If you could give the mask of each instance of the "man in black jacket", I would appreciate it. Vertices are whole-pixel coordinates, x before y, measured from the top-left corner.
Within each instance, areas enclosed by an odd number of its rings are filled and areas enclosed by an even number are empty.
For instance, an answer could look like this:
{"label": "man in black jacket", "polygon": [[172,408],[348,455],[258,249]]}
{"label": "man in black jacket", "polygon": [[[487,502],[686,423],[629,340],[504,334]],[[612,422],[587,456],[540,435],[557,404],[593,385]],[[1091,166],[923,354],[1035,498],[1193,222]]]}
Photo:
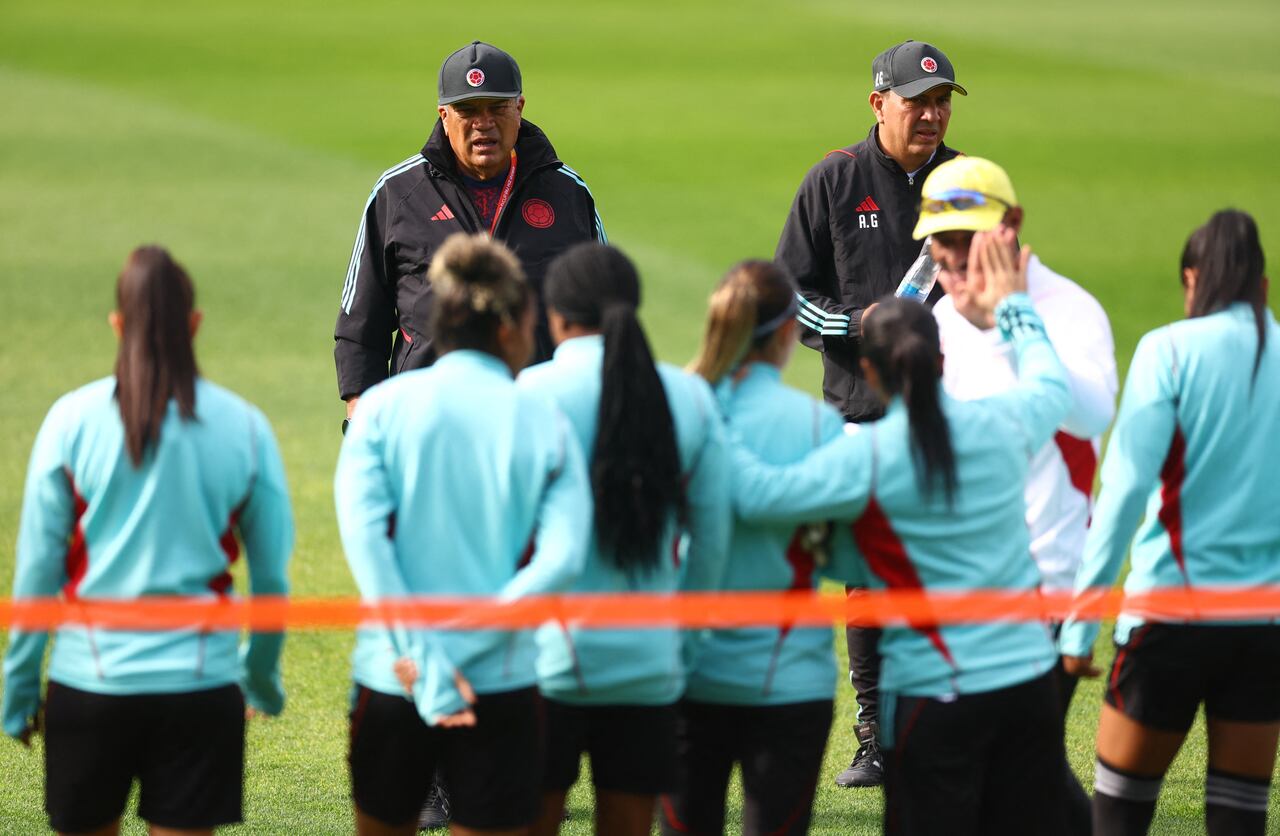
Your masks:
{"label": "man in black jacket", "polygon": [[[958,154],[943,143],[951,113],[952,91],[967,94],[956,82],[952,64],[940,50],[928,44],[908,40],[879,54],[872,63],[873,88],[868,99],[876,121],[866,140],[830,153],[807,173],[799,189],[781,235],[775,257],[797,282],[802,342],[823,354],[823,396],[852,423],[880,418],[882,411],[859,368],[861,324],[879,298],[892,293],[923,249],[912,235],[918,216],[921,186],[930,171]],[[847,630],[851,681],[857,692],[859,711],[855,732],[860,746],[852,764],[835,779],[839,786],[874,786],[882,783],[883,770],[876,738],[878,719],[879,629],[850,626]],[[935,286],[929,300],[931,304],[943,291]]]}
{"label": "man in black jacket", "polygon": [[[523,118],[522,78],[517,63],[507,52],[477,40],[451,54],[441,66],[438,83],[438,120],[422,151],[382,173],[365,205],[345,280],[334,336],[338,386],[349,420],[363,391],[394,374],[431,365],[437,356],[430,324],[433,294],[425,273],[438,247],[454,232],[485,233],[503,241],[520,259],[539,304],[534,362],[550,358],[552,347],[540,288],[549,261],[574,244],[589,240],[608,242],[590,191],[578,174],[560,161],[544,132]],[[422,827],[444,827],[449,819],[448,796],[438,782],[432,789],[418,823]]]}
{"label": "man in black jacket", "polygon": [[545,133],[522,117],[524,102],[520,70],[511,55],[478,40],[453,53],[444,62],[439,73],[439,120],[421,152],[384,172],[375,185],[363,213],[342,292],[341,308],[335,329],[335,355],[339,392],[351,417],[359,396],[369,387],[398,372],[429,366],[437,356],[429,326],[433,295],[425,273],[438,245],[455,232],[487,233],[502,241],[517,254],[540,301],[535,362],[549,358],[552,346],[539,293],[547,263],[576,242],[607,239],[591,194],[580,176],[559,160]]}

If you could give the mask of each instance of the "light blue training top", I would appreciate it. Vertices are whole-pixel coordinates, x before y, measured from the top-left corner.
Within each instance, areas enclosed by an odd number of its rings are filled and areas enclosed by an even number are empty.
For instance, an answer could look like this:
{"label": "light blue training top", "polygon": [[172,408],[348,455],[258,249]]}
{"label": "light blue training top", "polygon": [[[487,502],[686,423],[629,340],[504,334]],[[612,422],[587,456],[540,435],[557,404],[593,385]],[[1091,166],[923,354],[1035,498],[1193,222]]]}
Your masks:
{"label": "light blue training top", "polygon": [[[836,676],[831,627],[797,628],[785,625],[763,628],[720,629],[707,632],[697,648],[685,696],[695,701],[737,705],[764,706],[833,699]],[[791,463],[843,434],[843,420],[834,408],[782,384],[780,369],[764,362],[747,365],[741,380],[724,379],[717,388],[731,438],[751,450],[762,461],[776,466]],[[862,577],[847,525],[836,528],[828,538],[825,524],[816,532],[810,526],[758,523],[734,518],[724,589],[736,591],[813,590],[820,575],[848,582]],[[830,540],[823,548],[813,548],[809,537]]]}
{"label": "light blue training top", "polygon": [[[1280,330],[1272,313],[1266,312],[1266,343],[1256,377],[1253,372],[1258,337],[1252,310],[1243,302],[1216,313],[1171,324],[1144,335],[1135,352],[1102,468],[1103,485],[1088,536],[1076,590],[1109,589],[1117,579],[1132,540],[1131,569],[1123,587],[1130,594],[1165,588],[1249,586],[1280,583]],[[1062,653],[1080,656],[1090,654],[1100,628],[1097,622],[1067,621],[1060,636]],[[1147,620],[1166,620],[1127,607],[1116,625],[1115,641],[1124,644],[1133,628]]]}
{"label": "light blue training top", "polygon": [[[14,599],[63,595],[64,600],[131,599],[153,596],[185,596],[212,601],[231,592],[230,566],[239,556],[237,534],[244,545],[251,592],[255,595],[284,595],[288,590],[286,568],[295,535],[284,471],[272,429],[261,412],[234,394],[202,378],[195,382],[195,419],[183,420],[171,399],[157,443],[149,447],[139,468],[128,457],[113,376],[66,394],[53,405],[37,435],[28,470],[17,548]],[[278,664],[283,641],[282,633],[252,633],[242,648],[237,631],[208,631],[198,627],[141,632],[102,629],[91,624],[66,624],[57,630],[49,668],[49,679],[82,690],[108,695],[189,692],[240,683],[250,704],[266,713],[279,713],[285,704]],[[36,711],[40,700],[40,668],[49,634],[13,629],[4,662],[3,726],[7,735],[20,735]]]}
{"label": "light blue training top", "polygon": [[[424,595],[499,597],[506,600],[567,589],[582,570],[592,510],[590,490],[582,458],[568,423],[549,400],[518,388],[506,364],[492,355],[471,349],[446,353],[431,367],[397,375],[365,391],[341,448],[335,479],[337,516],[346,556],[364,601]],[[531,631],[409,629],[397,624],[361,627],[352,660],[354,682],[385,694],[404,695],[392,667],[401,656],[418,662],[420,675],[413,692],[420,714],[429,721],[464,707],[451,678],[455,667],[480,695],[534,686],[536,651]]]}
{"label": "light blue training top", "polygon": [[[791,467],[771,467],[738,453],[739,472],[735,480],[735,505],[744,517],[791,525],[817,516],[852,522],[852,536],[866,565],[870,587],[954,592],[987,589],[1036,592],[1040,576],[1031,557],[1022,496],[1030,458],[1052,435],[1071,403],[1065,374],[1025,293],[1008,297],[996,310],[1000,329],[1014,344],[1019,376],[1018,386],[997,396],[964,402],[941,396],[955,457],[958,485],[950,508],[940,487],[931,494],[922,493],[913,460],[907,411],[900,397],[889,402],[886,417],[832,442]],[[1057,658],[1046,623],[1023,623],[887,626],[880,644],[883,661],[881,687],[887,695],[946,697],[1012,686],[1044,674]],[[887,715],[880,732],[887,737],[893,725]]]}
{"label": "light blue training top", "polygon": [[[573,593],[594,593],[704,591],[717,589],[721,585],[728,539],[730,506],[727,453],[722,424],[714,397],[706,381],[665,364],[657,365],[672,416],[685,483],[686,513],[684,521],[671,520],[659,545],[659,563],[652,571],[624,573],[601,551],[591,534],[585,569],[572,588]],[[666,705],[676,701],[684,689],[685,677],[680,630],[663,626],[634,630],[582,629],[572,624],[549,623],[538,630],[538,681],[544,695],[560,701],[578,704]],[[552,397],[567,416],[585,458],[593,448],[597,432],[604,344],[602,335],[574,338],[558,345],[552,360],[524,370],[519,379],[521,389]]]}

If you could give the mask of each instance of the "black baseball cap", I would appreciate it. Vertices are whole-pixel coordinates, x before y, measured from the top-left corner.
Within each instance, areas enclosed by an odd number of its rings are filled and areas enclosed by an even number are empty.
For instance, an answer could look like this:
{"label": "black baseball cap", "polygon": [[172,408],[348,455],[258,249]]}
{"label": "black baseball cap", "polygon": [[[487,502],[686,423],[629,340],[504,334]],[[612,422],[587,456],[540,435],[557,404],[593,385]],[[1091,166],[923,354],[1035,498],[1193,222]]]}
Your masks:
{"label": "black baseball cap", "polygon": [[944,53],[930,44],[909,40],[883,51],[872,62],[873,90],[881,92],[891,90],[904,98],[913,98],[940,85],[948,85],[962,95],[967,95],[967,91],[955,81],[954,67]]}
{"label": "black baseball cap", "polygon": [[438,83],[438,104],[445,105],[476,98],[518,98],[522,92],[522,77],[517,63],[508,53],[489,44],[479,41],[475,41],[449,55],[441,66]]}

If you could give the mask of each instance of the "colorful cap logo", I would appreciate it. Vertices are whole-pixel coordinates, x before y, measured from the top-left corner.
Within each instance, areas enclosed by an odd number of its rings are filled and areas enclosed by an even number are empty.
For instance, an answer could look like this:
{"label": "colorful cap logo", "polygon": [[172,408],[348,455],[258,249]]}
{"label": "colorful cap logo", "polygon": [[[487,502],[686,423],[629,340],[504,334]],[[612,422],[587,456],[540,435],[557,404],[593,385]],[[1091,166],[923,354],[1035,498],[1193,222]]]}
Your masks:
{"label": "colorful cap logo", "polygon": [[921,61],[921,68],[928,73],[935,73],[938,68],[937,62],[934,58],[926,56]]}
{"label": "colorful cap logo", "polygon": [[485,74],[480,68],[472,68],[466,75],[466,81],[470,87],[477,88],[484,84],[485,80]]}

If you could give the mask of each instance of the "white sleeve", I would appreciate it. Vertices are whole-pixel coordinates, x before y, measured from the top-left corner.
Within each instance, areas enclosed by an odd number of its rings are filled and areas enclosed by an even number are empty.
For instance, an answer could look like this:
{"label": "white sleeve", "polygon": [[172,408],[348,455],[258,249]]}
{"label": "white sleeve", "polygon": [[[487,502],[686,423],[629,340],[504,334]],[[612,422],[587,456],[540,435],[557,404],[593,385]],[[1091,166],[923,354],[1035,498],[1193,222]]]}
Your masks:
{"label": "white sleeve", "polygon": [[1071,292],[1055,294],[1043,304],[1047,334],[1066,371],[1071,392],[1071,408],[1060,428],[1081,439],[1098,438],[1105,432],[1114,417],[1118,384],[1113,337],[1107,315],[1099,303],[1083,289],[1071,283]]}

